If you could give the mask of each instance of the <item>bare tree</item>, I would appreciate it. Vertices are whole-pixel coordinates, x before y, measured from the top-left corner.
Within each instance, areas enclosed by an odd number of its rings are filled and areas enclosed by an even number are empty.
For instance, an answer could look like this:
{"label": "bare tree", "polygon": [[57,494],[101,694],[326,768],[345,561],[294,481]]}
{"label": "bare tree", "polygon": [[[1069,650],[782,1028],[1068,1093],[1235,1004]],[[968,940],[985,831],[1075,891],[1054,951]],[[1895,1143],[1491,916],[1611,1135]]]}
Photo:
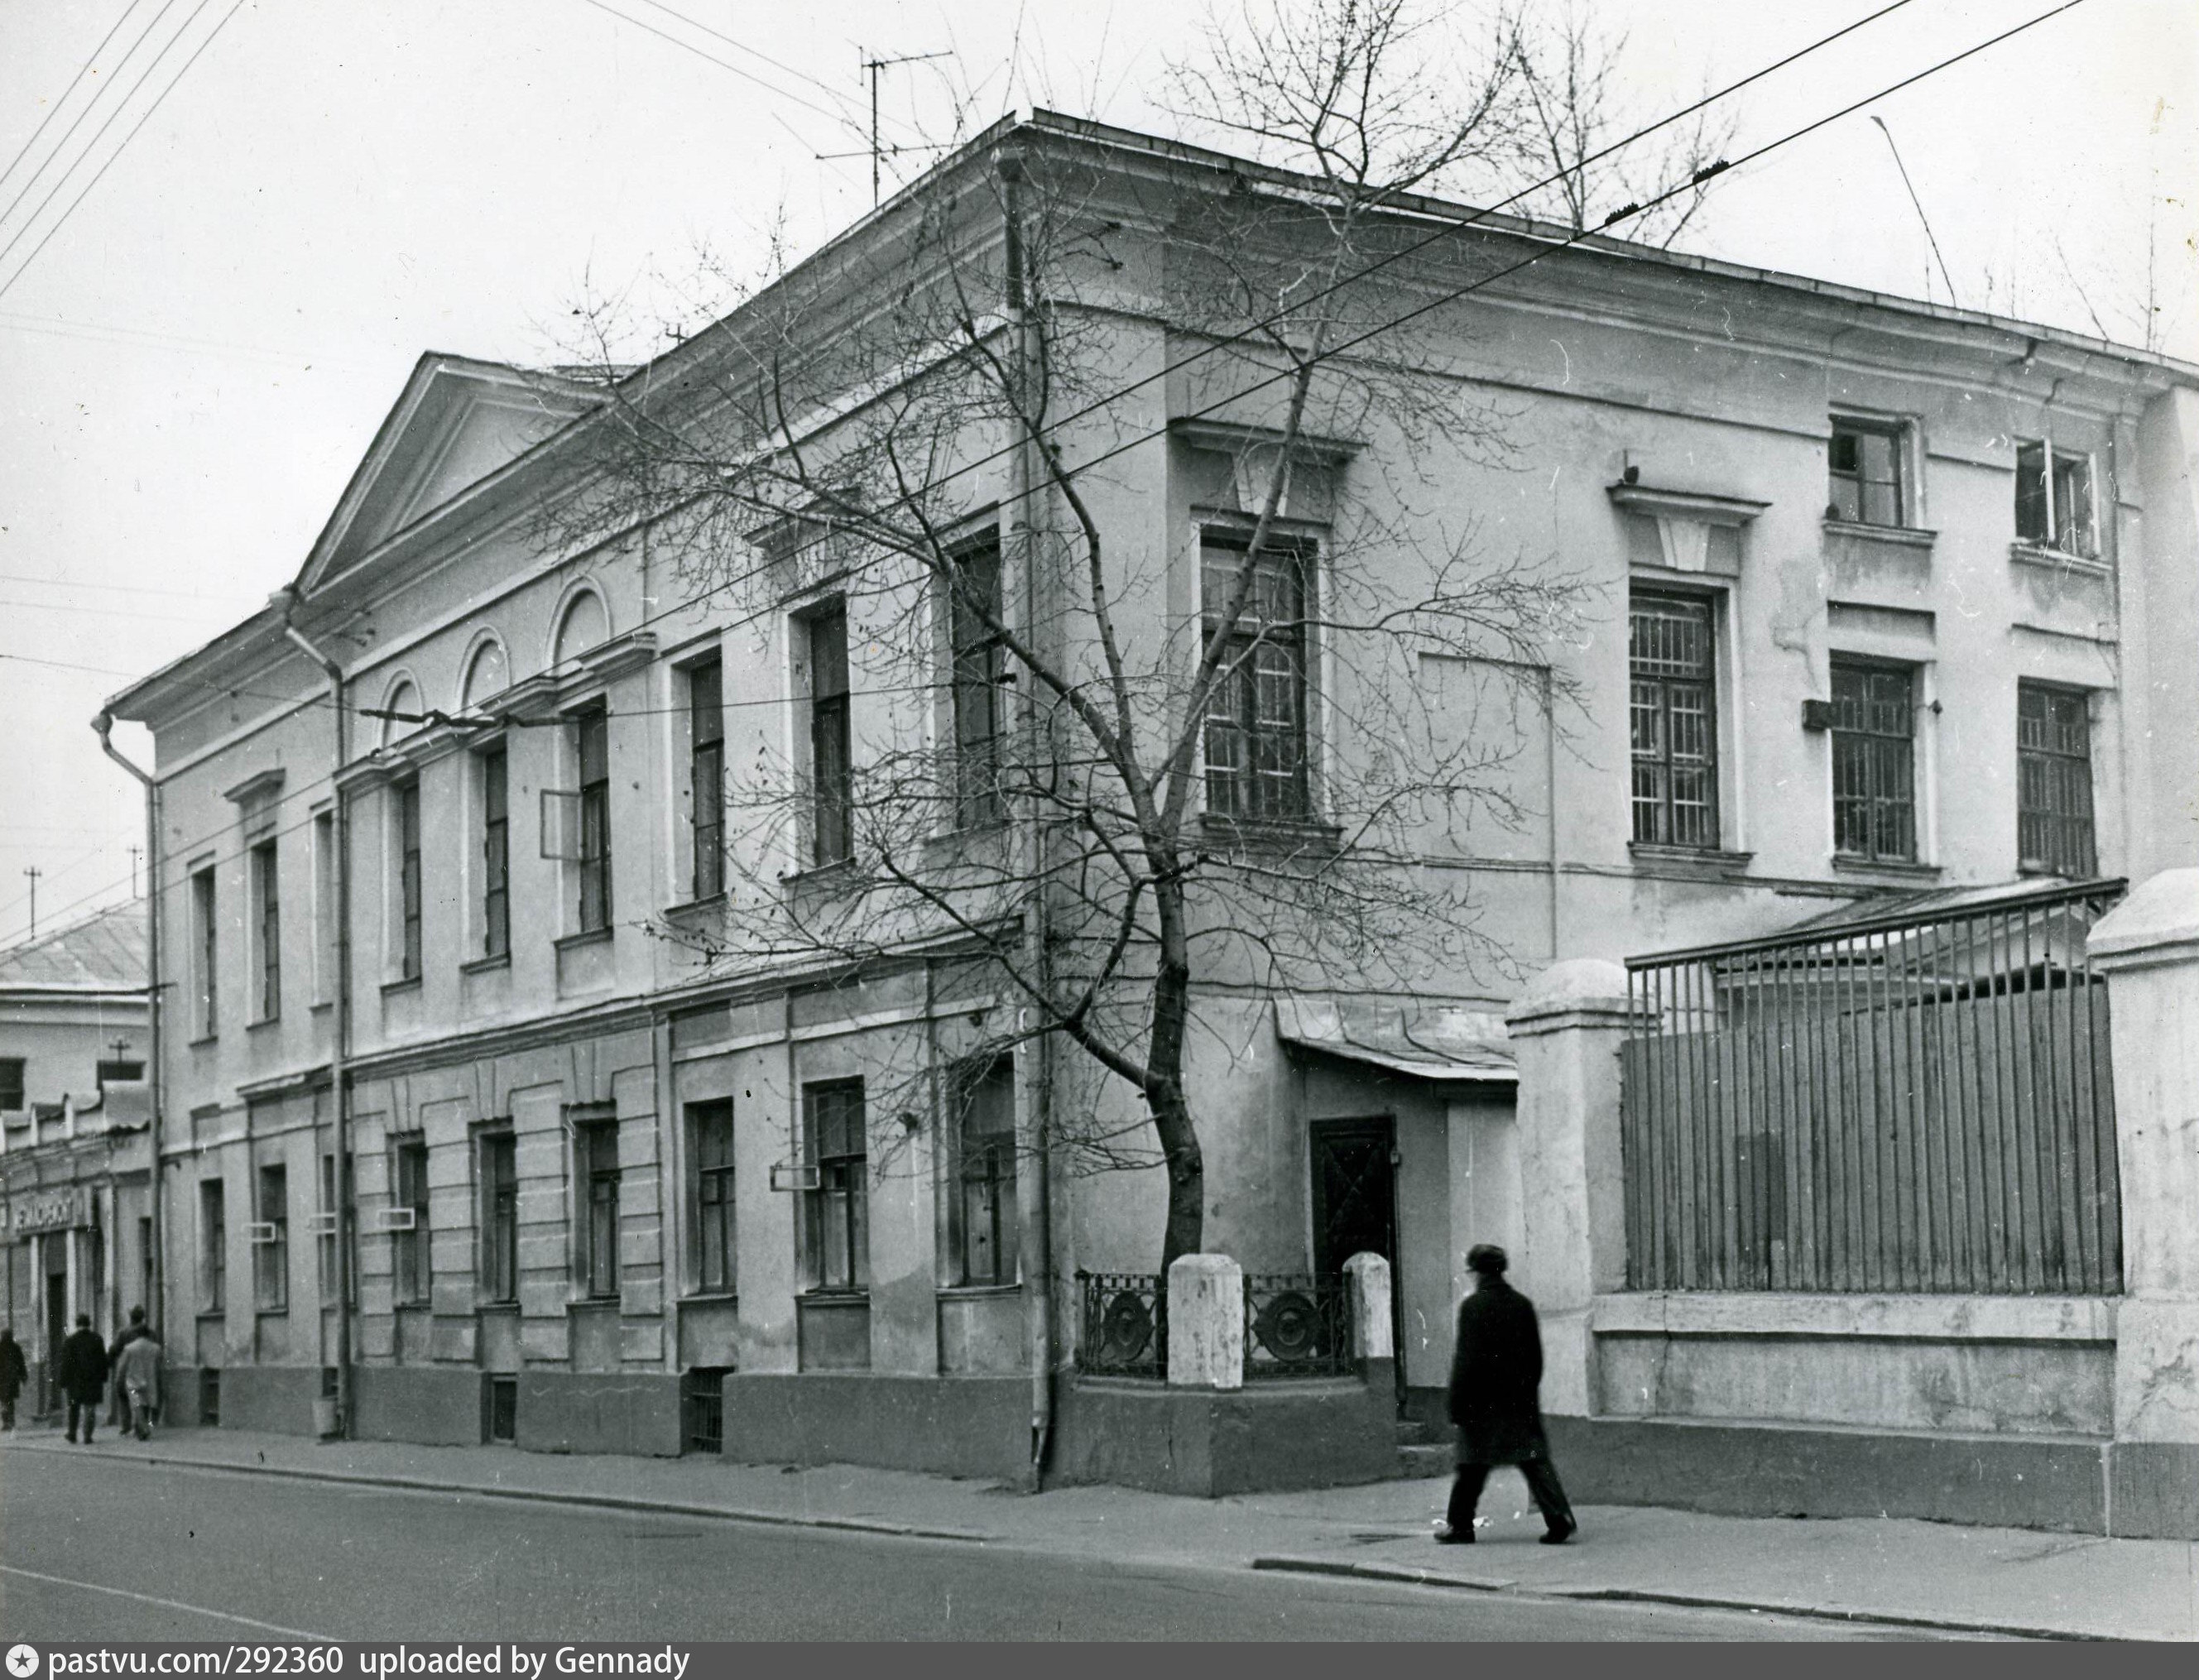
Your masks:
{"label": "bare tree", "polygon": [[[1428,226],[1406,203],[1449,171],[1493,169],[1517,152],[1511,91],[1521,71],[1504,25],[1470,77],[1392,92],[1403,8],[1328,0],[1310,16],[1235,37],[1187,86],[1241,134],[1295,155],[1306,170],[1115,167],[1101,137],[1041,125],[935,171],[869,231],[777,276],[671,357],[618,381],[587,430],[588,487],[558,509],[559,541],[641,540],[693,598],[731,607],[761,651],[786,650],[801,727],[744,738],[727,776],[724,913],[660,930],[726,966],[783,960],[860,978],[916,950],[948,954],[996,986],[1004,1002],[957,1047],[977,1056],[1065,1045],[1140,1101],[1059,1104],[1032,1142],[1079,1170],[1161,1167],[1169,1188],[1160,1263],[1201,1248],[1206,1196],[1200,1121],[1184,1071],[1204,989],[1458,994],[1502,962],[1460,872],[1429,866],[1431,838],[1473,817],[1508,820],[1513,713],[1566,701],[1553,656],[1587,592],[1546,554],[1506,551],[1436,492],[1465,464],[1505,464],[1507,419],[1453,376],[1473,327],[1466,305],[1429,306],[1504,263],[1509,248],[1467,235],[1401,260]],[[1171,448],[1202,509],[1193,580],[1135,497]],[[1159,346],[1176,371],[1126,385],[1126,359]]]}

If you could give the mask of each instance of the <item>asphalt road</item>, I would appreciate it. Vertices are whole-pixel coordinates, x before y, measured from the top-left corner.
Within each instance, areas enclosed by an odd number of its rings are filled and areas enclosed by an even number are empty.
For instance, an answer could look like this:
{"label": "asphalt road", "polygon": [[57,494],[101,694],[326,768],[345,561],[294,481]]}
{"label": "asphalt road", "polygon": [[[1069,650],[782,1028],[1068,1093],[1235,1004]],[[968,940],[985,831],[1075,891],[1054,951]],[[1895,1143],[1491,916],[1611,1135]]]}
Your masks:
{"label": "asphalt road", "polygon": [[527,1504],[468,1496],[343,1488],[136,1462],[93,1449],[79,1455],[0,1452],[0,1636],[8,1640],[553,1639],[617,1641],[732,1639],[1703,1640],[1869,1637],[1869,1630],[1764,1616],[1624,1604],[1559,1602],[1245,1570],[1118,1566],[991,1546]]}

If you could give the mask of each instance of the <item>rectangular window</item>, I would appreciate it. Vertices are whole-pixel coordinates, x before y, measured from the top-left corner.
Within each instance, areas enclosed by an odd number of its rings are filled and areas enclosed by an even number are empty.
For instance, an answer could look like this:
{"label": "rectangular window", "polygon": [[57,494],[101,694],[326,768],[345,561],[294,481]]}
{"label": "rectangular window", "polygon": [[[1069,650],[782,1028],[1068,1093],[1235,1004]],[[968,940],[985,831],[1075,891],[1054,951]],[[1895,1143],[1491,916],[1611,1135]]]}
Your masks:
{"label": "rectangular window", "polygon": [[2016,531],[2020,540],[2071,555],[2091,558],[2097,552],[2094,527],[2092,471],[2089,457],[2054,448],[2049,440],[2018,443],[2015,497]]}
{"label": "rectangular window", "polygon": [[208,866],[195,872],[191,878],[191,904],[193,1020],[196,1037],[213,1038],[218,1029],[217,985],[218,930],[214,870]]}
{"label": "rectangular window", "polygon": [[288,1304],[288,1200],[286,1166],[265,1164],[258,1170],[256,1226],[254,1234],[254,1287],[255,1305],[261,1311],[284,1311]]}
{"label": "rectangular window", "polygon": [[[320,1156],[320,1230],[317,1243],[320,1299],[324,1304],[335,1302],[339,1286],[338,1244],[343,1210],[351,1205],[353,1181],[347,1161],[340,1199],[337,1184],[336,1158],[332,1152]],[[357,1301],[358,1273],[355,1240],[352,1246],[353,1263],[343,1280],[348,1300]]]}
{"label": "rectangular window", "polygon": [[691,891],[696,900],[714,897],[724,889],[723,815],[724,807],[724,722],[721,661],[712,657],[689,670],[691,830],[692,853]]}
{"label": "rectangular window", "polygon": [[407,781],[395,786],[396,814],[395,848],[399,866],[399,976],[406,981],[418,978],[422,972],[423,876],[422,872],[420,793],[417,781]]}
{"label": "rectangular window", "polygon": [[[132,1059],[102,1059],[96,1063],[96,1083],[102,1093],[110,1082],[137,1082],[144,1079],[144,1062]],[[0,1098],[5,1098],[4,1081],[0,1081]],[[0,1100],[0,1107],[9,1106],[4,1100]]]}
{"label": "rectangular window", "polygon": [[619,1293],[617,1243],[620,1174],[616,1121],[585,1123],[575,1129],[578,1174],[584,1209],[581,1263],[583,1291],[591,1298],[615,1298]]}
{"label": "rectangular window", "polygon": [[611,847],[607,713],[600,709],[582,714],[575,721],[575,749],[579,768],[579,931],[596,931],[610,927],[611,904]]}
{"label": "rectangular window", "polygon": [[484,1244],[481,1275],[487,1298],[495,1303],[517,1300],[517,1191],[515,1139],[509,1131],[485,1133],[480,1140],[481,1193]]}
{"label": "rectangular window", "polygon": [[226,1310],[226,1255],[225,1186],[221,1179],[207,1179],[201,1182],[199,1197],[200,1279],[201,1310],[219,1313]]}
{"label": "rectangular window", "polygon": [[1012,1059],[1003,1058],[984,1067],[962,1070],[951,1083],[954,1104],[950,1131],[954,1187],[952,1240],[960,1282],[975,1285],[1011,1284],[1017,1281],[1018,1244],[1014,1066]]}
{"label": "rectangular window", "polygon": [[1832,667],[1834,717],[1832,733],[1834,845],[1839,855],[1872,860],[1912,861],[1917,857],[1915,781],[1915,670],[1911,668],[1835,662]]}
{"label": "rectangular window", "polygon": [[0,1058],[0,1111],[20,1111],[26,1107],[26,1059],[15,1057]]}
{"label": "rectangular window", "polygon": [[1630,703],[1631,763],[1632,840],[1636,843],[1715,849],[1719,844],[1716,708],[1714,604],[1706,598],[1636,593],[1631,598],[1630,615]]}
{"label": "rectangular window", "polygon": [[813,786],[812,862],[819,866],[841,861],[852,855],[852,762],[846,615],[844,606],[837,604],[805,620],[809,675],[810,761]]}
{"label": "rectangular window", "polygon": [[254,847],[250,854],[250,875],[254,919],[253,936],[255,1021],[273,1020],[280,1015],[280,907],[278,864],[276,843],[271,839]]}
{"label": "rectangular window", "polygon": [[400,1222],[393,1234],[393,1260],[395,1299],[399,1304],[425,1304],[430,1298],[429,1152],[425,1140],[417,1135],[395,1140],[392,1160],[393,1208],[411,1215],[409,1228]]}
{"label": "rectangular window", "polygon": [[1309,544],[1273,541],[1257,559],[1243,611],[1234,624],[1223,621],[1250,557],[1247,540],[1235,532],[1210,529],[1203,536],[1202,581],[1206,646],[1221,644],[1221,659],[1208,700],[1204,732],[1208,810],[1224,818],[1274,821],[1303,820],[1311,814],[1308,774],[1308,641],[1305,610],[1313,555]]}
{"label": "rectangular window", "polygon": [[1903,470],[1904,431],[1900,423],[1836,417],[1833,420],[1829,458],[1829,516],[1848,522],[1893,527],[1905,524]]}
{"label": "rectangular window", "polygon": [[1000,770],[1004,644],[999,627],[1001,612],[1001,555],[996,538],[954,556],[949,590],[957,824],[969,827],[997,820],[1000,814]]}
{"label": "rectangular window", "polygon": [[2083,691],[2020,681],[2018,728],[2019,853],[2021,869],[2085,878],[2096,873],[2088,696]]}
{"label": "rectangular window", "polygon": [[868,1286],[866,1137],[863,1084],[855,1080],[805,1086],[803,1093],[805,1144],[808,1164],[816,1170],[815,1187],[806,1193],[806,1246],[811,1286],[820,1290],[856,1290]]}
{"label": "rectangular window", "polygon": [[324,811],[315,814],[312,820],[313,918],[313,999],[318,1003],[333,1000],[336,956],[335,852],[334,814]]}
{"label": "rectangular window", "polygon": [[488,958],[507,956],[510,949],[508,761],[505,750],[501,745],[483,752],[477,757],[482,825],[482,956]]}
{"label": "rectangular window", "polygon": [[691,1105],[689,1111],[696,1199],[698,1263],[696,1282],[703,1293],[731,1293],[736,1286],[734,1170],[732,1106],[730,1099]]}

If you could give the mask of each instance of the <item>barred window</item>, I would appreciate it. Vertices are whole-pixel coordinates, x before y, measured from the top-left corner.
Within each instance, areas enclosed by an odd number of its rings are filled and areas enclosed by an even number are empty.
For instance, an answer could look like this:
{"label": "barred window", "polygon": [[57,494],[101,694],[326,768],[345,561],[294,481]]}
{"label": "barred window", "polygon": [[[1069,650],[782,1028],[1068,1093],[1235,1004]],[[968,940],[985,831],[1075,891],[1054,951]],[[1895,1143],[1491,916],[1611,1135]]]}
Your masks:
{"label": "barred window", "polygon": [[2082,691],[2021,681],[2018,688],[2019,853],[2021,868],[2082,878],[2096,872],[2088,697]]}
{"label": "barred window", "polygon": [[[1222,643],[1221,662],[1208,699],[1204,734],[1208,811],[1221,817],[1273,821],[1302,820],[1311,814],[1308,767],[1308,639],[1305,618],[1314,551],[1309,541],[1269,538],[1257,561],[1251,560],[1248,534],[1210,528],[1203,534],[1202,594],[1207,644]],[[1243,612],[1233,625],[1223,621],[1249,561],[1256,569]]]}
{"label": "barred window", "polygon": [[1632,763],[1632,838],[1635,843],[1714,849],[1719,845],[1713,604],[1704,597],[1636,592],[1630,618],[1630,730]]}
{"label": "barred window", "polygon": [[1914,752],[1916,673],[1913,668],[1836,661],[1832,665],[1834,719],[1832,732],[1834,847],[1839,855],[1875,861],[1914,861],[1917,855]]}

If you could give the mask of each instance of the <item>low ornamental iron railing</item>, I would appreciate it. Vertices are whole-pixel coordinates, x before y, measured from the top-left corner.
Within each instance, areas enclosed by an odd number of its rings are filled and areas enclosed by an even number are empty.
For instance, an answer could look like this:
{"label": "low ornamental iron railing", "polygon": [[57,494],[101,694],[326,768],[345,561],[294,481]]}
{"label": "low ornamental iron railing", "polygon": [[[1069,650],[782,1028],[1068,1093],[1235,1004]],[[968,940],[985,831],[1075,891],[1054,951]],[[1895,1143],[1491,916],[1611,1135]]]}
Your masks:
{"label": "low ornamental iron railing", "polygon": [[1632,960],[1629,964],[1633,1026],[1624,1049],[1622,1133],[1629,1287],[1639,1290],[2111,1294],[2120,1291],[2120,1219],[2106,988],[2085,954],[2091,926],[2122,897],[2124,882],[2100,881],[1901,916],[1857,919],[1794,935]]}
{"label": "low ornamental iron railing", "polygon": [[1076,1353],[1077,1368],[1087,1374],[1165,1379],[1167,1372],[1167,1293],[1165,1275],[1158,1275],[1077,1272],[1082,1303],[1081,1331]]}
{"label": "low ornamental iron railing", "polygon": [[1341,1275],[1246,1275],[1245,1278],[1245,1380],[1350,1375],[1356,1370],[1349,1290]]}

